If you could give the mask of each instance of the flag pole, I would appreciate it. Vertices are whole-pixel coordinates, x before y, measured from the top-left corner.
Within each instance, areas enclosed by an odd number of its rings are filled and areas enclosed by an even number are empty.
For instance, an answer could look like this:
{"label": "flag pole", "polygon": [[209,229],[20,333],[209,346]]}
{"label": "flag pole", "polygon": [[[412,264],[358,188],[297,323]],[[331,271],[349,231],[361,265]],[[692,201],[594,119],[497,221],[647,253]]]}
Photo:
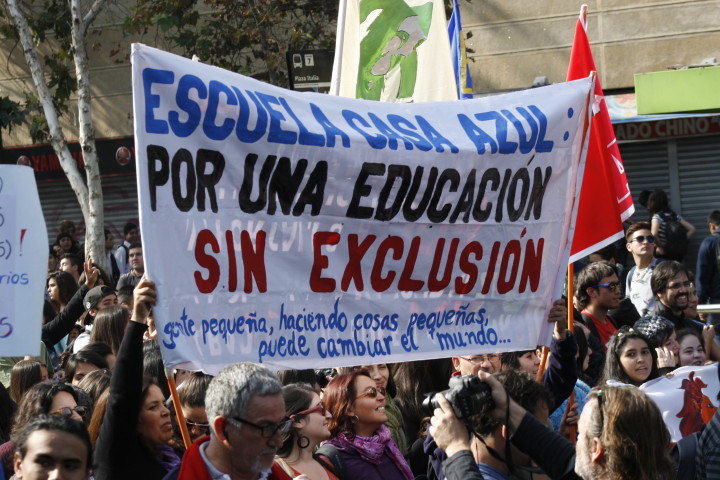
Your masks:
{"label": "flag pole", "polygon": [[172,369],[165,368],[165,373],[174,407],[176,415],[176,420],[181,433],[185,448],[188,449],[192,444],[184,415],[182,411],[175,381]]}

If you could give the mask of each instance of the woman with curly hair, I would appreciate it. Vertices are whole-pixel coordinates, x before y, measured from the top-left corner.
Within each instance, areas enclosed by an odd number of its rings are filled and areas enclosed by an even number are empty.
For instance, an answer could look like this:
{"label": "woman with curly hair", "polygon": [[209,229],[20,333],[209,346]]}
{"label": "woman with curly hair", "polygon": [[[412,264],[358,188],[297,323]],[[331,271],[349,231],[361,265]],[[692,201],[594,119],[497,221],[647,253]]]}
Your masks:
{"label": "woman with curly hair", "polygon": [[[12,436],[23,429],[26,424],[36,417],[43,414],[60,415],[82,422],[86,407],[78,406],[78,397],[76,391],[68,384],[43,382],[35,385],[28,390],[23,397],[16,412],[12,428]],[[10,441],[0,445],[0,454],[6,478],[10,478],[13,474],[14,469],[13,464],[14,444]]]}
{"label": "woman with curly hair", "polygon": [[336,376],[328,385],[325,392],[324,402],[331,415],[329,427],[332,436],[328,443],[337,449],[347,477],[358,480],[374,480],[380,478],[387,480],[412,480],[414,477],[405,459],[391,437],[391,432],[385,424],[389,419],[385,411],[385,389],[377,386],[367,370],[361,369]]}

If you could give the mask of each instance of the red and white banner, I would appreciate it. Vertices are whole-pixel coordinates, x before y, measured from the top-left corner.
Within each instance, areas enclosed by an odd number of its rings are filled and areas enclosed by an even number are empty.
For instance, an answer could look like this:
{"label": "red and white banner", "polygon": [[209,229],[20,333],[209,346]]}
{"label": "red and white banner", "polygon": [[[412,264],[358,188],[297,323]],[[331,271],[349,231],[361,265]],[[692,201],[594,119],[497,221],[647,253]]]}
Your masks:
{"label": "red and white banner", "polygon": [[[570,259],[571,263],[625,236],[622,222],[634,214],[634,207],[622,161],[604,97],[599,77],[595,84],[593,110],[594,115],[592,123],[583,183],[580,193],[579,204]],[[568,81],[585,78],[596,70],[595,64],[587,35],[587,5],[583,5],[576,27],[567,78]]]}
{"label": "red and white banner", "polygon": [[677,442],[682,438],[703,428],[710,420],[717,410],[718,406],[717,396],[720,389],[717,364],[699,367],[695,366],[682,367],[673,371],[671,375],[662,377],[646,383],[640,387],[649,397],[653,399],[660,409],[673,441]]}
{"label": "red and white banner", "polygon": [[592,78],[477,100],[411,104],[379,102],[284,90],[243,76],[136,44],[132,54],[135,127],[140,215],[147,273],[160,290],[156,315],[165,364],[215,371],[228,363],[244,360],[263,362],[279,368],[310,368],[398,361],[535,348],[546,323],[548,308],[561,291],[569,252],[568,230],[578,182],[577,173],[585,149]]}

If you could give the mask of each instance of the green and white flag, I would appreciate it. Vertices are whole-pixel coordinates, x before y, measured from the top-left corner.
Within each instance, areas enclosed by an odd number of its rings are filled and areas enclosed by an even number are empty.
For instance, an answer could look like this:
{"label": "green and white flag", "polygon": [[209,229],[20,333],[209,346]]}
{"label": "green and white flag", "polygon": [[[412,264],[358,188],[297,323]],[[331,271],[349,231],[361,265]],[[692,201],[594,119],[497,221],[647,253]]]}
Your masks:
{"label": "green and white flag", "polygon": [[457,90],[454,80],[446,20],[442,0],[340,0],[336,50],[330,94],[390,102],[419,102],[457,100]]}

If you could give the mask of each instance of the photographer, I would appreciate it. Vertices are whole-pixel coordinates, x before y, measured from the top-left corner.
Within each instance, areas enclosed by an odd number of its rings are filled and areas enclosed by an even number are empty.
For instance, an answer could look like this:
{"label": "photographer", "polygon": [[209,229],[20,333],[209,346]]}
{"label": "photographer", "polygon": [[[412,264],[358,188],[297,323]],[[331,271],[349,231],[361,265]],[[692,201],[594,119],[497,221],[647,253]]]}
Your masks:
{"label": "photographer", "polygon": [[[554,301],[548,315],[547,323],[555,323],[551,345],[551,353],[546,370],[544,371],[542,384],[552,393],[551,402],[548,406],[551,413],[558,407],[568,398],[574,387],[577,380],[577,371],[576,360],[577,346],[574,336],[566,329],[567,317],[566,301],[562,298]],[[435,441],[431,430],[424,441],[423,448],[428,457],[434,471],[438,478],[443,478],[442,463],[446,458],[445,454]],[[511,366],[506,366],[508,372],[512,370]],[[480,374],[476,369],[475,374]]]}
{"label": "photographer", "polygon": [[[451,405],[441,393],[435,397],[442,408],[436,410],[431,431],[437,444],[442,447],[451,458],[443,463],[443,470],[450,480],[454,465],[458,460],[454,454],[464,449],[469,461],[471,459],[485,480],[507,480],[512,476],[516,478],[532,478],[533,473],[539,473],[536,468],[532,468],[530,458],[515,447],[510,444],[510,432],[501,419],[494,416],[492,401],[488,398],[478,408],[477,413],[465,419],[474,432],[471,439],[465,423],[457,418]],[[508,371],[493,375],[505,389],[510,397],[531,413],[542,423],[547,423],[552,397],[548,389],[523,372]],[[442,428],[438,428],[438,410],[452,417],[445,420]]]}
{"label": "photographer", "polygon": [[[611,386],[592,390],[578,425],[578,439],[575,446],[564,438],[548,429],[524,408],[510,397],[501,383],[491,375],[480,371],[479,376],[491,389],[495,407],[490,414],[504,423],[503,427],[510,431],[513,445],[528,455],[553,479],[576,479],[591,480],[603,478],[630,478],[642,480],[673,478],[673,462],[669,456],[669,435],[657,406],[643,392],[632,386]],[[464,425],[455,415],[449,403],[442,398],[438,398],[439,408],[435,409],[430,429],[438,445],[444,448],[449,458],[442,464],[447,480],[479,480],[483,477],[474,461],[471,441]]]}

